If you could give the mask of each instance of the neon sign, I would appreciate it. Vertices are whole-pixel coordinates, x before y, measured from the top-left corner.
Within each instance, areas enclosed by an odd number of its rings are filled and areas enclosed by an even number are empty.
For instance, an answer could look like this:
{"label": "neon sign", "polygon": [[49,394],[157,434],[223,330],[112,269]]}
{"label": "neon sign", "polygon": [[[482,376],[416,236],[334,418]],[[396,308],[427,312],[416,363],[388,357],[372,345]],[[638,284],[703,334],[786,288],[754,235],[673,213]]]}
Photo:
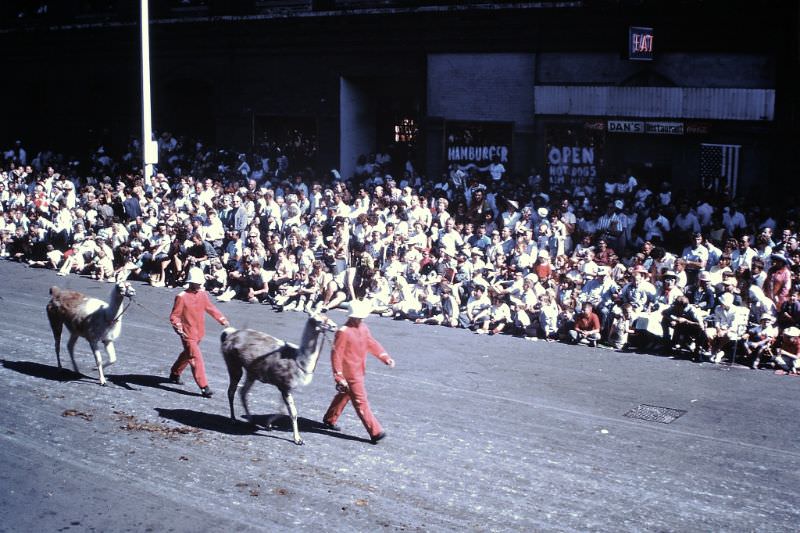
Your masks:
{"label": "neon sign", "polygon": [[652,61],[654,57],[654,36],[652,28],[644,27],[629,27],[628,54],[629,60],[639,60]]}

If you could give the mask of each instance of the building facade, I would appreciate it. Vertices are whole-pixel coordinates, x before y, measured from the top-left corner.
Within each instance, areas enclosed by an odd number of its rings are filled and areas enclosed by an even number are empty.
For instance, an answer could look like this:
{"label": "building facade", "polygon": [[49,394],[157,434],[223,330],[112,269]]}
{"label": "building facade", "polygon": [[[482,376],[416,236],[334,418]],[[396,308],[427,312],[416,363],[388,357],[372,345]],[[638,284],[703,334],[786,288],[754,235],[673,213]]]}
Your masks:
{"label": "building facade", "polygon": [[[535,171],[553,182],[573,183],[626,173],[692,190],[704,180],[744,195],[764,179],[780,181],[796,168],[798,51],[796,2],[683,1],[670,3],[642,0],[512,2],[288,1],[274,2],[196,2],[156,8],[150,26],[154,129],[192,136],[218,145],[245,148],[294,130],[318,144],[314,165],[321,172],[335,167],[348,176],[360,154],[389,151],[397,164],[409,158],[428,176],[439,175],[451,165],[487,165],[496,155],[517,178]],[[29,145],[80,148],[79,144],[95,137],[119,146],[140,129],[139,36],[135,10],[121,7],[100,13],[76,9],[6,25],[0,32],[9,78],[1,90],[7,103],[5,144],[20,136]]]}

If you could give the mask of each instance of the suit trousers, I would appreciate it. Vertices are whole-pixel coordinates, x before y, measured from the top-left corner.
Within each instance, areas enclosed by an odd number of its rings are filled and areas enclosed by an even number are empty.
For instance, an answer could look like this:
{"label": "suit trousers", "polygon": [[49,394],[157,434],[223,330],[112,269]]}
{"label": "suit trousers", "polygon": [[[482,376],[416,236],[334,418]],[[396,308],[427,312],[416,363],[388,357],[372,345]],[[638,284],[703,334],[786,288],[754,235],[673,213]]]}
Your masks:
{"label": "suit trousers", "polygon": [[341,415],[348,402],[352,400],[354,408],[371,438],[379,435],[382,431],[382,426],[373,414],[369,405],[367,397],[367,393],[363,381],[352,381],[348,380],[349,390],[343,393],[337,393],[324,416],[323,421],[330,424],[335,424]]}
{"label": "suit trousers", "polygon": [[201,388],[207,387],[208,383],[205,371],[203,356],[199,348],[199,341],[182,339],[182,343],[184,348],[171,368],[171,374],[179,377],[188,364],[191,366],[193,376],[197,384]]}

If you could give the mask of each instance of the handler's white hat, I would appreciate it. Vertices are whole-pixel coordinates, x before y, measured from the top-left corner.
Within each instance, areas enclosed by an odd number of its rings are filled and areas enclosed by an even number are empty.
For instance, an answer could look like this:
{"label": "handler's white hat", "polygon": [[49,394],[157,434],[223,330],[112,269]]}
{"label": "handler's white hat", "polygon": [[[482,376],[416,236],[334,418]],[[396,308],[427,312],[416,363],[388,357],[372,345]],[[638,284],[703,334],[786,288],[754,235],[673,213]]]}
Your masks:
{"label": "handler's white hat", "polygon": [[354,300],[350,302],[350,312],[348,317],[353,318],[357,318],[362,319],[367,317],[370,313],[372,309],[371,302],[358,300]]}
{"label": "handler's white hat", "polygon": [[194,267],[190,269],[187,279],[187,283],[192,283],[202,285],[205,283],[205,277],[202,269],[198,267]]}

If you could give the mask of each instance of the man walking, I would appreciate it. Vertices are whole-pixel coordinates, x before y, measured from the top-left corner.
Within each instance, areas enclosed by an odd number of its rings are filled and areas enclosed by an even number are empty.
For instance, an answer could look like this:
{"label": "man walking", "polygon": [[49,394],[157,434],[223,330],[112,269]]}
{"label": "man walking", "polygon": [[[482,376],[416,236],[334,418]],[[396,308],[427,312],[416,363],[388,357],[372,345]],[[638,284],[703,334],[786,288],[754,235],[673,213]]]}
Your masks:
{"label": "man walking", "polygon": [[337,331],[331,355],[332,367],[337,391],[323,419],[326,428],[337,431],[340,429],[336,423],[348,402],[352,400],[356,412],[370,435],[372,444],[375,444],[386,436],[379,422],[374,416],[370,408],[364,383],[367,352],[371,353],[391,368],[395,366],[395,362],[372,336],[368,328],[362,321],[370,313],[370,303],[354,300],[351,303],[351,312],[345,325]]}
{"label": "man walking", "polygon": [[201,391],[202,396],[207,398],[211,397],[213,393],[209,387],[205,372],[203,359],[199,344],[205,333],[205,323],[204,312],[208,313],[224,327],[229,327],[229,321],[222,314],[210,301],[206,292],[201,289],[206,281],[202,269],[194,267],[190,269],[187,281],[189,285],[187,289],[176,296],[173,309],[170,315],[170,322],[181,339],[183,350],[171,368],[169,379],[172,383],[181,384],[180,375],[187,365],[191,365],[193,376]]}

